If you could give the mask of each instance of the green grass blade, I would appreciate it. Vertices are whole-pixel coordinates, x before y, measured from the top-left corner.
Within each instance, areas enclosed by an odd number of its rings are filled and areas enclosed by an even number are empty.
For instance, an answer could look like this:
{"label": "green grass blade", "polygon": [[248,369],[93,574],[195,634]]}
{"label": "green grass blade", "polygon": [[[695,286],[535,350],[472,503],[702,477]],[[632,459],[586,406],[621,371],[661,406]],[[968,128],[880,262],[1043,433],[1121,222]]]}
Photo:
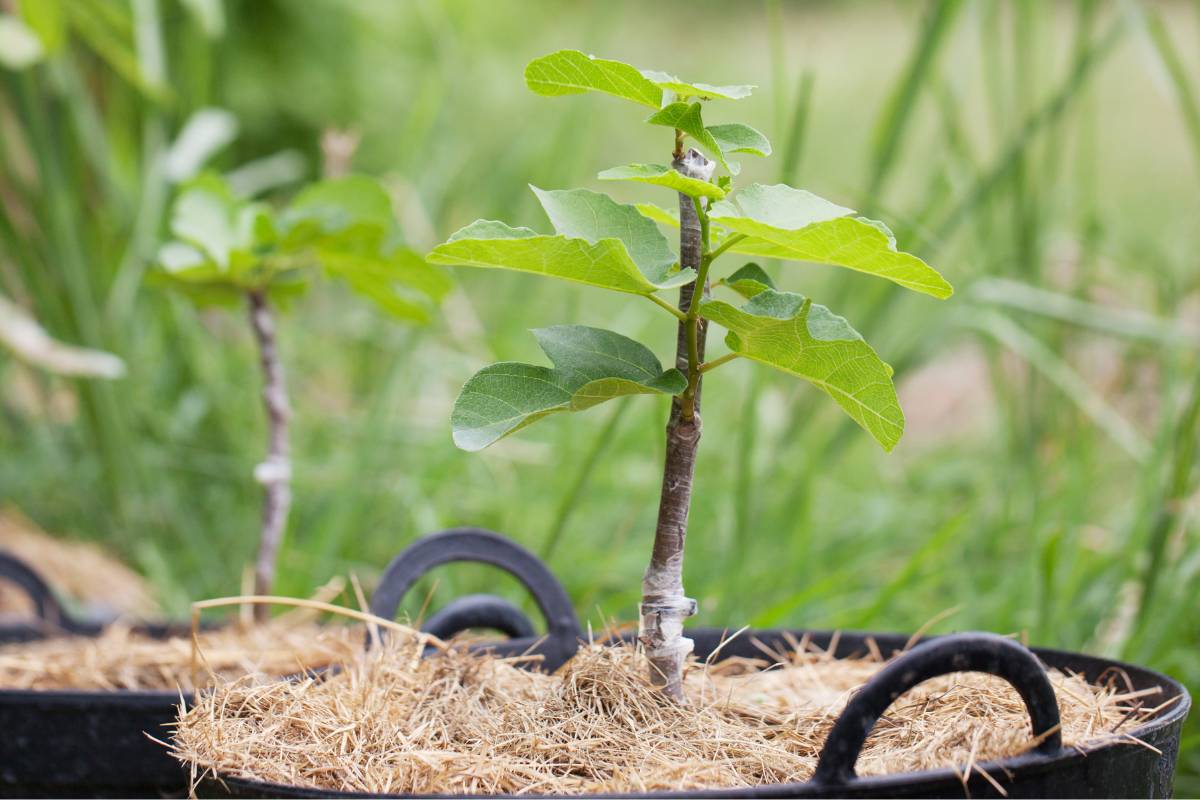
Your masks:
{"label": "green grass blade", "polygon": [[806,69],[801,73],[793,103],[789,126],[782,149],[779,176],[779,182],[795,186],[799,182],[801,161],[808,130],[808,123],[811,111],[813,90],[815,85],[816,73],[813,69]]}
{"label": "green grass blade", "polygon": [[995,312],[975,313],[968,322],[969,325],[987,334],[1019,356],[1051,382],[1135,461],[1142,462],[1148,458],[1150,447],[1141,433],[1100,395],[1073,369],[1043,343],[1006,317]]}
{"label": "green grass blade", "polygon": [[1171,82],[1196,160],[1196,166],[1200,170],[1200,97],[1187,73],[1187,69],[1171,38],[1161,14],[1157,9],[1139,5],[1140,16],[1143,28]]}
{"label": "green grass blade", "polygon": [[1097,41],[1075,59],[1068,75],[1056,92],[1027,118],[1015,136],[1003,147],[1000,155],[989,170],[982,175],[934,229],[933,241],[944,243],[1005,181],[1019,162],[1026,149],[1038,134],[1058,121],[1078,96],[1093,72],[1113,50],[1127,30],[1123,20],[1115,20]]}
{"label": "green grass blade", "polygon": [[896,82],[876,123],[871,142],[871,170],[864,211],[868,216],[875,211],[874,202],[881,198],[903,144],[921,90],[928,82],[944,45],[953,29],[955,20],[963,6],[962,0],[938,0],[930,8],[910,52],[908,64]]}
{"label": "green grass blade", "polygon": [[1173,347],[1200,348],[1200,333],[1163,318],[1131,308],[1115,308],[1078,299],[1069,295],[1040,288],[1018,281],[1002,278],[985,278],[976,282],[968,291],[969,296],[978,301],[1030,313],[1115,336]]}
{"label": "green grass blade", "polygon": [[617,402],[605,423],[580,461],[569,488],[563,495],[557,508],[554,519],[541,549],[541,558],[548,563],[552,559],[568,526],[578,507],[601,456],[614,439],[622,418],[631,404],[627,399]]}

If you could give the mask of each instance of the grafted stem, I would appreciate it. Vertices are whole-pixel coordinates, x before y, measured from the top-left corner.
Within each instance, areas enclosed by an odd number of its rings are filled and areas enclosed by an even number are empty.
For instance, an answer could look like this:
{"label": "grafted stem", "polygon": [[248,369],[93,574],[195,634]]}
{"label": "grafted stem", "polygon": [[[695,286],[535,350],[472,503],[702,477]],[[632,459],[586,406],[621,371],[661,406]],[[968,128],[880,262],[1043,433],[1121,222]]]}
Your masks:
{"label": "grafted stem", "polygon": [[[248,292],[250,321],[258,347],[263,378],[262,396],[268,422],[268,447],[266,459],[255,468],[255,479],[265,488],[260,536],[255,568],[254,592],[259,595],[270,595],[275,577],[278,550],[286,528],[291,501],[291,469],[288,430],[291,413],[286,386],[283,366],[277,350],[275,319],[264,289],[259,289]],[[269,615],[269,605],[255,605],[255,619],[265,621]]]}
{"label": "grafted stem", "polygon": [[[704,357],[706,323],[699,315],[700,300],[708,293],[708,218],[702,202],[680,193],[680,266],[696,270],[697,280],[680,288],[678,308],[683,314],[677,329],[676,367],[688,376],[688,387],[682,395],[673,398],[666,433],[666,452],[659,512],[650,564],[644,574],[640,621],[640,639],[650,663],[650,680],[672,699],[683,703],[683,668],[694,643],[683,635],[684,620],[695,613],[697,603],[684,595],[682,568],[697,450],[702,428],[700,412],[701,368]],[[675,158],[672,166],[682,174],[703,180],[711,179],[714,165],[694,150]]]}

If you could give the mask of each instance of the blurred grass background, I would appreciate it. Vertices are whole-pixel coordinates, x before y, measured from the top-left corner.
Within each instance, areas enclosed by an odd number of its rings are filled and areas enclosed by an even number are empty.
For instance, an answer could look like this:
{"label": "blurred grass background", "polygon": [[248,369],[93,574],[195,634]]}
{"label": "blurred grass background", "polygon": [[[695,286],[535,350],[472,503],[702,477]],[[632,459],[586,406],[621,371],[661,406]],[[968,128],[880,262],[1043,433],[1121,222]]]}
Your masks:
{"label": "blurred grass background", "polygon": [[[27,308],[58,338],[119,353],[130,375],[115,383],[64,381],[0,357],[0,496],[52,530],[105,542],[154,581],[176,614],[194,597],[236,592],[258,528],[259,490],[249,477],[265,439],[253,346],[241,312],[203,312],[142,282],[172,191],[161,158],[198,108],[227,108],[239,133],[211,164],[289,190],[288,182],[320,174],[322,133],[347,129],[361,136],[351,166],[387,182],[409,243],[424,249],[478,216],[547,229],[525,185],[590,187],[670,205],[666,192],[597,185],[593,174],[610,165],[667,158],[671,134],[641,124],[638,110],[608,98],[539,99],[523,88],[524,62],[566,46],[713,83],[759,83],[752,100],[711,107],[710,121],[745,121],[766,132],[776,149],[770,160],[744,159],[745,180],[787,181],[889,221],[901,244],[943,270],[959,292],[943,304],[826,267],[767,265],[781,287],[807,293],[847,316],[897,369],[910,429],[896,452],[887,457],[809,386],[737,361],[706,386],[706,424],[686,567],[688,591],[702,602],[698,623],[912,630],[938,617],[937,630],[980,628],[1025,634],[1031,642],[1142,661],[1200,687],[1200,537],[1196,519],[1200,322],[1200,6],[1189,2],[567,2],[434,0],[75,0],[70,3],[0,1],[39,33],[46,58],[24,69],[0,69],[0,291]],[[455,524],[490,526],[544,553],[586,617],[632,619],[653,533],[666,405],[643,398],[544,423],[477,456],[454,450],[447,417],[458,386],[489,359],[540,359],[527,328],[570,321],[611,327],[670,353],[671,321],[646,305],[553,282],[462,269],[443,321],[423,330],[398,327],[330,290],[304,299],[280,332],[295,406],[296,500],[279,589],[304,594],[336,572],[372,576],[412,537]],[[483,570],[441,570],[434,603],[461,591],[515,588]],[[1200,725],[1188,730],[1178,792],[1200,793]]]}

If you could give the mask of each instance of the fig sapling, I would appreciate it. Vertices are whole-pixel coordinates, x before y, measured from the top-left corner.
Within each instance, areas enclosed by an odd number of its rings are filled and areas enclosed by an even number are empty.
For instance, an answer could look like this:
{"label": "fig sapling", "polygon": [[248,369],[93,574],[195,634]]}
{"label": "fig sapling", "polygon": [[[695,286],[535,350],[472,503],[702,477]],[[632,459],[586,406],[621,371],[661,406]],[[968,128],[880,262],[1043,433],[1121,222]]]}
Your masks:
{"label": "fig sapling", "polygon": [[[283,209],[238,197],[222,179],[210,173],[190,182],[175,201],[171,221],[173,240],[160,248],[155,278],[203,304],[245,304],[257,348],[263,381],[262,397],[268,423],[267,457],[255,470],[255,478],[264,488],[262,521],[254,572],[254,592],[261,595],[272,593],[279,547],[286,530],[291,500],[291,464],[289,448],[290,405],[276,331],[277,308],[305,290],[314,277],[340,278],[353,290],[395,318],[412,322],[427,322],[434,307],[449,289],[449,278],[399,242],[390,197],[376,181],[357,175],[322,181],[305,188]],[[265,604],[254,607],[260,620],[269,612]]]}
{"label": "fig sapling", "polygon": [[[476,451],[550,414],[582,410],[619,395],[664,394],[671,397],[660,505],[650,562],[644,575],[639,637],[650,664],[650,680],[672,699],[683,702],[683,669],[693,644],[684,635],[684,622],[697,608],[683,589],[683,561],[698,444],[702,434],[701,393],[703,376],[735,358],[751,359],[806,380],[827,394],[887,451],[899,441],[904,426],[890,368],[844,319],[803,295],[776,290],[768,274],[752,262],[719,279],[712,270],[719,257],[732,254],[835,265],[881,277],[918,292],[945,299],[953,290],[942,276],[915,256],[899,251],[887,227],[810,193],[784,185],[750,185],[733,194],[737,154],[770,155],[770,143],[759,131],[740,123],[706,125],[704,103],[749,97],[754,87],[689,83],[673,76],[565,50],[533,60],[524,71],[528,88],[546,97],[601,91],[654,109],[647,122],[673,129],[670,165],[635,163],[600,172],[599,179],[635,181],[677,192],[678,214],[653,205],[625,205],[589,190],[533,190],[555,229],[552,235],[482,219],[460,230],[428,255],[431,263],[533,272],[645,298],[676,319],[675,365],[665,370],[649,348],[615,332],[572,324],[533,332],[554,368],[508,362],[485,367],[465,384],[452,413],[453,438],[460,448]],[[728,354],[706,361],[706,338],[710,323],[725,328]],[[659,226],[678,231],[678,252],[673,251]],[[712,288],[719,287],[742,304],[712,297]],[[675,304],[658,295],[677,288]]]}

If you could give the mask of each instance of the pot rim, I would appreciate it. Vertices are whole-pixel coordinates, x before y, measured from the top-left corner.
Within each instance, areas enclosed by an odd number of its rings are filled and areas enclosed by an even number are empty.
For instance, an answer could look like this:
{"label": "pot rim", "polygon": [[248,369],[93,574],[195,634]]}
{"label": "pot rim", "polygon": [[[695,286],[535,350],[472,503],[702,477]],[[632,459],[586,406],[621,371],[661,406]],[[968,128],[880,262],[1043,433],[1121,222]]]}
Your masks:
{"label": "pot rim", "polygon": [[[1182,682],[1150,668],[1131,663],[1085,653],[1054,648],[1033,646],[1029,649],[1040,658],[1047,655],[1063,659],[1082,657],[1104,662],[1108,667],[1140,673],[1173,690],[1180,699],[1160,716],[1128,731],[1126,735],[1134,735],[1163,723],[1186,717],[1192,703],[1190,692]],[[120,698],[191,699],[196,692],[189,691],[154,689],[79,689],[71,688],[49,689],[24,689],[0,687],[0,703],[21,699],[47,699],[58,695],[64,698],[108,700]],[[852,630],[805,630],[801,632],[821,638],[838,636],[878,638],[901,635]],[[794,633],[794,629],[778,628],[760,629],[748,628],[745,634],[764,635]],[[698,631],[723,631],[732,629],[710,627],[689,629],[694,633]],[[919,641],[930,641],[943,633],[922,637]]]}
{"label": "pot rim", "polygon": [[[963,776],[951,767],[937,769],[856,777],[851,784],[821,784],[811,781],[761,784],[750,786],[640,791],[636,796],[646,798],[686,798],[799,797],[818,790],[852,789],[852,796],[866,795],[882,797],[893,796],[895,788],[911,785],[964,784]],[[532,792],[517,794],[387,794],[335,791],[211,774],[205,779],[254,790],[257,797],[280,797],[345,798],[349,800],[365,800],[369,798],[413,798],[417,800],[472,800],[476,798],[599,798],[606,800],[631,797],[630,793],[551,794]],[[1002,771],[1043,772],[1062,763],[1088,757],[1103,749],[1118,746],[1137,746],[1128,741],[1115,740],[1082,752],[1074,746],[1055,756],[1046,756],[1030,752],[1008,758],[976,763],[972,769],[973,773]]]}
{"label": "pot rim", "polygon": [[[195,692],[177,689],[84,689],[80,688],[24,689],[0,686],[0,704],[14,704],[22,702],[72,702],[93,701],[99,704],[108,704],[126,699],[147,705],[169,699],[176,705],[183,698],[190,704]],[[132,629],[157,639],[190,638],[192,634],[192,623],[171,621],[149,621],[135,620],[129,625]],[[0,645],[30,644],[47,639],[46,629],[27,621],[0,626]],[[57,631],[54,635],[64,638],[93,638],[101,634],[108,625],[78,622],[76,630]],[[221,627],[222,621],[201,622],[200,630],[208,630]]]}
{"label": "pot rim", "polygon": [[80,702],[91,701],[98,705],[102,705],[126,702],[137,704],[151,704],[166,700],[178,705],[180,700],[191,702],[194,697],[193,691],[133,689],[30,689],[0,688],[0,704],[14,704],[22,702],[50,703],[61,702]]}

